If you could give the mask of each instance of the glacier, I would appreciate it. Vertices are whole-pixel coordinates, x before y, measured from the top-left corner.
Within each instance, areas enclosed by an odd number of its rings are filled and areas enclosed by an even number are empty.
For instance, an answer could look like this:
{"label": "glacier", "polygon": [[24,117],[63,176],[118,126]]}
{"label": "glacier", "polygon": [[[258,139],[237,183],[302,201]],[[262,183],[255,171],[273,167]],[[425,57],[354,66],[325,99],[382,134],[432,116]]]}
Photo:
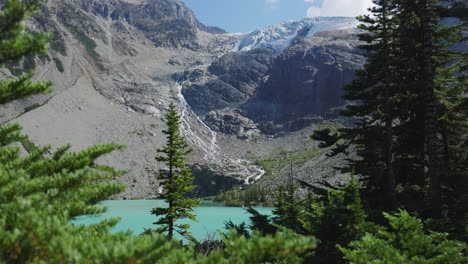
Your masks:
{"label": "glacier", "polygon": [[355,18],[349,17],[307,17],[299,20],[291,20],[278,24],[255,30],[245,34],[240,37],[233,50],[233,52],[246,52],[258,48],[269,48],[278,53],[282,52],[286,48],[297,38],[309,37],[319,32],[342,29],[352,28],[356,28],[359,23]]}

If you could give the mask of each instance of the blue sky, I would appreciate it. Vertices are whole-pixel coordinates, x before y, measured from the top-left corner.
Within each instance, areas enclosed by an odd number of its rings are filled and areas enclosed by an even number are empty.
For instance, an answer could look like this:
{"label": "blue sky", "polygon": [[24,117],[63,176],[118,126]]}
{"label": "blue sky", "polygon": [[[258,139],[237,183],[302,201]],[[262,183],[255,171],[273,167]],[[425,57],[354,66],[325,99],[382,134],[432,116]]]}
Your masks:
{"label": "blue sky", "polygon": [[307,13],[308,4],[302,0],[285,0],[277,2],[273,1],[257,0],[183,0],[195,13],[201,22],[207,25],[218,26],[230,32],[248,32],[256,28],[278,23],[289,19],[293,19],[305,17]]}
{"label": "blue sky", "polygon": [[257,28],[279,23],[286,20],[302,18],[308,16],[354,16],[364,13],[366,8],[370,6],[371,0],[182,0],[193,10],[201,22],[207,25],[214,26],[218,26],[230,32],[247,32]]}

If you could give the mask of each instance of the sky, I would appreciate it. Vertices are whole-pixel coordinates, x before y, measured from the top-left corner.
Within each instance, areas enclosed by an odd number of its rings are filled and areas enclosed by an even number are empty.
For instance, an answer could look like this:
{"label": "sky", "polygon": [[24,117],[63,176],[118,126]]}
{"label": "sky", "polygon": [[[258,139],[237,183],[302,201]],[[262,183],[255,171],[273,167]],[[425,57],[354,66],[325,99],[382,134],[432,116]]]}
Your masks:
{"label": "sky", "polygon": [[183,0],[195,13],[199,20],[206,25],[220,27],[229,32],[248,32],[252,30],[292,19],[297,19],[309,16],[349,16],[353,17],[365,13],[367,8],[371,6],[372,0]]}

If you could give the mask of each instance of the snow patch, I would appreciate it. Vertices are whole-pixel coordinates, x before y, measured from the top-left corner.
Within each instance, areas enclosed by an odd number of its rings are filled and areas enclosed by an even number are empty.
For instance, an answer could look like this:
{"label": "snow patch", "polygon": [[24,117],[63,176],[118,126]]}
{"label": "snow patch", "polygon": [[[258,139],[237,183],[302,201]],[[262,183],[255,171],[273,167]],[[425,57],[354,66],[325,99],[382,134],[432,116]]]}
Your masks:
{"label": "snow patch", "polygon": [[351,28],[355,28],[359,23],[356,19],[348,17],[308,17],[298,20],[292,20],[284,22],[280,24],[274,25],[261,29],[257,29],[240,37],[239,41],[234,47],[233,52],[246,52],[258,48],[270,48],[279,53],[289,46],[293,40],[300,36],[303,31],[308,31],[306,35],[301,37],[309,37],[319,32]]}

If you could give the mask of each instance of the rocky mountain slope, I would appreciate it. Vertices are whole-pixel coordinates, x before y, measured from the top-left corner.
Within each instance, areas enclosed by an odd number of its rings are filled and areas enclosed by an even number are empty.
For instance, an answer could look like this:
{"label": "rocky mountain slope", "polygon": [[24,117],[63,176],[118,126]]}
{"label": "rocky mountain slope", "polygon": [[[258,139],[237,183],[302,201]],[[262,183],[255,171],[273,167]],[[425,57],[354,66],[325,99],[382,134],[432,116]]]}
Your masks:
{"label": "rocky mountain slope", "polygon": [[320,32],[350,28],[356,27],[358,23],[354,18],[346,17],[315,17],[313,18],[307,18],[296,20],[287,21],[277,25],[273,25],[265,28],[255,30],[240,37],[239,41],[234,50],[235,51],[248,51],[259,48],[269,48],[277,52],[281,52],[294,42],[296,40],[313,36],[315,33]]}
{"label": "rocky mountain slope", "polygon": [[[258,122],[271,121],[286,123],[309,116],[319,116],[323,117],[331,113],[332,108],[341,106],[345,103],[342,98],[344,85],[349,84],[354,78],[355,71],[363,66],[364,59],[358,48],[359,44],[356,30],[346,30],[321,32],[309,38],[303,39],[290,46],[280,55],[276,57],[270,71],[270,76],[266,82],[258,88],[254,97],[244,107],[246,115]],[[296,124],[298,130],[309,124]]]}
{"label": "rocky mountain slope", "polygon": [[347,18],[322,18],[294,21],[244,34],[229,34],[217,28],[201,24],[191,10],[178,0],[48,0],[44,2],[43,12],[30,23],[30,28],[50,31],[54,34],[48,56],[31,57],[17,63],[12,63],[0,71],[3,76],[18,74],[23,69],[36,67],[36,78],[52,80],[55,88],[52,93],[3,106],[1,120],[20,122],[34,144],[58,146],[69,143],[77,150],[93,144],[113,142],[128,145],[127,149],[109,156],[101,162],[129,171],[121,180],[128,184],[127,191],[116,198],[145,198],[154,196],[160,191],[155,174],[164,166],[153,161],[157,148],[162,146],[165,140],[161,133],[164,126],[163,115],[170,101],[178,103],[183,120],[182,132],[194,148],[191,161],[195,166],[199,182],[219,186],[218,190],[225,189],[237,182],[242,184],[278,182],[283,176],[282,166],[267,166],[263,161],[281,158],[272,156],[280,148],[284,161],[293,159],[303,178],[311,179],[318,176],[318,170],[310,169],[324,158],[323,153],[316,151],[316,144],[307,139],[318,120],[332,116],[333,108],[342,105],[340,86],[352,80],[354,70],[362,65],[363,60],[357,48],[355,20]]}

